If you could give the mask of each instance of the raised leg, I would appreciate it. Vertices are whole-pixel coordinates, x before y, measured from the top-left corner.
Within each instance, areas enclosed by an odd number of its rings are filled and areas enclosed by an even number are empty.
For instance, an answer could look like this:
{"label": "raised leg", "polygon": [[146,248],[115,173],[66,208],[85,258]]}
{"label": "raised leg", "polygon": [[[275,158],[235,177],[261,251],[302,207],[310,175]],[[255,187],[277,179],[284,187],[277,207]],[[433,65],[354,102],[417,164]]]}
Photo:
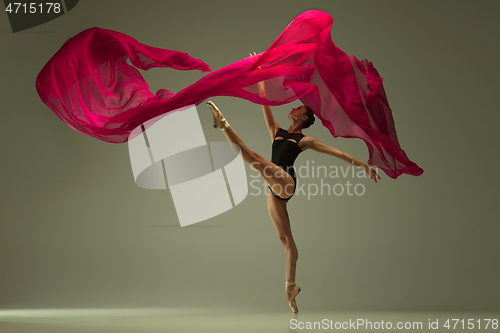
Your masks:
{"label": "raised leg", "polygon": [[274,192],[283,198],[288,198],[294,193],[295,183],[292,177],[286,172],[275,164],[248,148],[248,147],[234,129],[229,125],[225,131],[223,131],[228,141],[236,144],[240,147],[244,161],[250,164],[252,168],[256,170]]}
{"label": "raised leg", "polygon": [[214,127],[221,129],[229,142],[237,145],[241,148],[242,157],[246,162],[250,164],[252,168],[259,172],[259,174],[266,182],[271,189],[278,195],[283,198],[287,198],[293,195],[295,187],[295,183],[292,177],[286,172],[278,166],[248,148],[248,147],[242,139],[229,124],[220,111],[212,101],[207,102],[212,112],[214,119]]}

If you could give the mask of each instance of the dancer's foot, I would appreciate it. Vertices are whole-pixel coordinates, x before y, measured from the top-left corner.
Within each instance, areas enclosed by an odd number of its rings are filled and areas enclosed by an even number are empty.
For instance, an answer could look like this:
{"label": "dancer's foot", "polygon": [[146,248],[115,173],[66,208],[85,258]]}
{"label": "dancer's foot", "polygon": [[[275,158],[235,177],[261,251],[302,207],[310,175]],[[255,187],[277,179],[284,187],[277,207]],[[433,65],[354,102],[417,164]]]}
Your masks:
{"label": "dancer's foot", "polygon": [[222,131],[226,130],[229,126],[229,124],[220,111],[212,101],[208,101],[207,103],[210,108],[211,108],[212,114],[214,121],[214,128],[220,128]]}
{"label": "dancer's foot", "polygon": [[299,293],[302,289],[294,283],[289,285],[287,283],[286,289],[287,299],[290,307],[294,313],[298,313],[298,309],[296,303],[295,298]]}

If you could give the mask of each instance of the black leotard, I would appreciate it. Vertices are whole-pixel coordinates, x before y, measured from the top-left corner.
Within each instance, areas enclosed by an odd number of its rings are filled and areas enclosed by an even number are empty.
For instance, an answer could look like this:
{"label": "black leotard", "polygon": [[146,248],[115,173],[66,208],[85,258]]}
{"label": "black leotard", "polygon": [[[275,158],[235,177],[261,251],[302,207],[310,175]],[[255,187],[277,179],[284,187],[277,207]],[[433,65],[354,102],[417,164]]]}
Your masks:
{"label": "black leotard", "polygon": [[[271,162],[272,162],[287,172],[293,179],[296,185],[295,170],[293,166],[294,162],[298,156],[302,151],[298,144],[305,135],[298,133],[291,133],[281,128],[279,128],[275,136],[272,147],[272,155]],[[285,200],[289,200],[293,195],[295,191],[295,184],[294,189],[292,195],[287,198],[282,198],[272,191],[270,187],[268,186],[274,196],[280,199]],[[282,137],[283,139],[276,140],[277,137]],[[292,139],[296,141],[288,140]]]}

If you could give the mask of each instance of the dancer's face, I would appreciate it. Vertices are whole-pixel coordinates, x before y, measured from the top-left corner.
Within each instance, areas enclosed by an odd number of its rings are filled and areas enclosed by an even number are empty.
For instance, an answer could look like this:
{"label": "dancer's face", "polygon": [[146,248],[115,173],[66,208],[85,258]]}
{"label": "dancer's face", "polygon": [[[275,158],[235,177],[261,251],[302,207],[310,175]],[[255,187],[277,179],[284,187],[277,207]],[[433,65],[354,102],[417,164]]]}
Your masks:
{"label": "dancer's face", "polygon": [[292,110],[288,115],[289,119],[292,120],[292,119],[299,120],[301,119],[306,120],[307,118],[307,114],[306,116],[307,111],[306,107],[303,105],[300,106],[292,109]]}

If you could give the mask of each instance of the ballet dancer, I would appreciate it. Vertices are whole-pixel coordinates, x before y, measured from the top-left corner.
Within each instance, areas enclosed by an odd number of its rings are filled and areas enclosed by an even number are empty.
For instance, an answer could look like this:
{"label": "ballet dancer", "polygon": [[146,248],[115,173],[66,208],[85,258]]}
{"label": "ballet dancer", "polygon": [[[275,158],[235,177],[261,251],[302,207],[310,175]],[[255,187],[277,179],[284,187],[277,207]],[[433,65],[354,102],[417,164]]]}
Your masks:
{"label": "ballet dancer", "polygon": [[[313,110],[305,105],[295,108],[288,114],[291,124],[288,130],[284,130],[274,119],[272,112],[269,106],[262,105],[263,112],[272,142],[272,155],[271,162],[250,149],[231,126],[213,102],[207,102],[211,110],[214,121],[214,127],[221,129],[229,142],[236,144],[240,147],[243,160],[251,165],[267,183],[268,187],[267,204],[269,214],[285,250],[286,272],[286,283],[285,287],[288,304],[294,313],[298,312],[295,298],[302,289],[295,284],[296,264],[298,257],[298,251],[292,235],[289,218],[286,205],[295,192],[296,178],[293,164],[296,158],[302,151],[310,149],[322,153],[332,155],[356,166],[361,166],[373,181],[377,182],[380,177],[375,170],[365,163],[335,148],[322,143],[314,137],[302,135],[302,130],[313,124],[315,120]],[[265,95],[265,88],[264,83],[260,81],[259,86],[260,93]]]}

